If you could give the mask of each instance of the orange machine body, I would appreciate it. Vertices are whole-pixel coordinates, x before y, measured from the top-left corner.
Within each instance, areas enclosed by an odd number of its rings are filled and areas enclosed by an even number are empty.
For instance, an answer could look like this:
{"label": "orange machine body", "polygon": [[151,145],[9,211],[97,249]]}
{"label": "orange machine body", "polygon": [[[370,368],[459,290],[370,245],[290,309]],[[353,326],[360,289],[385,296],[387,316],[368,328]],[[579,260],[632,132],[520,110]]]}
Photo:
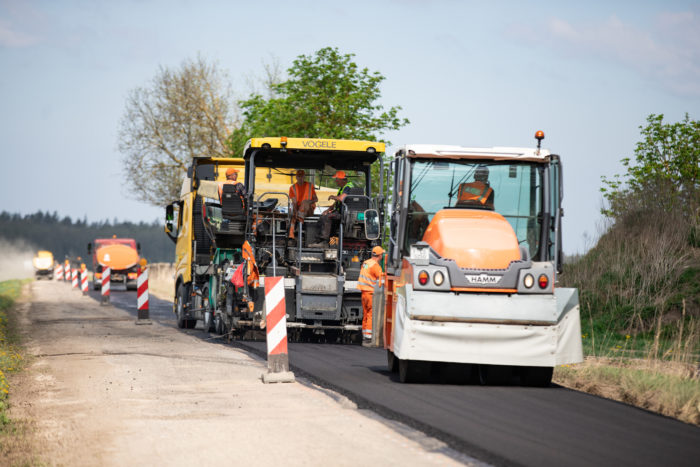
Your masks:
{"label": "orange machine body", "polygon": [[519,260],[521,256],[517,238],[509,222],[501,215],[493,211],[465,209],[450,209],[437,212],[424,233],[423,240],[429,244],[440,256],[454,260],[460,268],[479,269],[506,269],[511,262]]}

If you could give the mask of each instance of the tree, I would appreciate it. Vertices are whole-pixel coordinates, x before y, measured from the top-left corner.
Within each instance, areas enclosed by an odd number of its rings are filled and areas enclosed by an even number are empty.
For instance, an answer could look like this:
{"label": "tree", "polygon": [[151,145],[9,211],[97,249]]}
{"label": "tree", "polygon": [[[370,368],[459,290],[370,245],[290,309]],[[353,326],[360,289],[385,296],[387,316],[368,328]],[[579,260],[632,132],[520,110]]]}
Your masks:
{"label": "tree", "polygon": [[233,130],[229,143],[235,154],[241,154],[245,143],[250,137],[275,136],[376,140],[383,131],[396,130],[410,122],[406,119],[398,117],[401,106],[395,106],[386,110],[377,102],[381,96],[379,86],[385,78],[378,72],[371,72],[366,68],[360,69],[353,60],[354,54],[341,54],[337,48],[325,47],[311,56],[300,55],[287,71],[288,79],[280,82],[269,81],[268,86],[271,91],[267,97],[254,93],[249,99],[239,102],[244,120],[240,128]]}
{"label": "tree", "polygon": [[700,200],[700,121],[690,119],[687,113],[683,121],[675,123],[663,123],[663,115],[651,114],[647,119],[647,127],[640,126],[642,139],[637,144],[635,151],[635,164],[628,158],[621,159],[628,172],[622,176],[616,174],[611,180],[603,176],[603,183],[608,186],[601,188],[609,206],[603,213],[616,219],[633,211],[668,211],[678,209],[686,213],[697,216],[697,211]]}
{"label": "tree", "polygon": [[226,140],[236,123],[233,113],[231,91],[227,75],[214,64],[209,64],[200,56],[195,60],[185,60],[177,70],[161,67],[148,88],[135,88],[128,94],[125,113],[120,126],[118,146],[123,155],[123,173],[128,190],[135,199],[160,207],[178,197],[183,178],[192,158],[198,156],[228,157],[233,154]]}

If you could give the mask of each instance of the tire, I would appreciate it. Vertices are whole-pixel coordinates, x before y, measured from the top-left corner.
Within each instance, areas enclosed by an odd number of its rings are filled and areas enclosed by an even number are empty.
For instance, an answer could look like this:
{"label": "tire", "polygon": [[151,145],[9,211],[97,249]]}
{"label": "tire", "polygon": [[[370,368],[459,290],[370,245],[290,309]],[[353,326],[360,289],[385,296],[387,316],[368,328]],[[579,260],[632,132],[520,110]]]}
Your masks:
{"label": "tire", "polygon": [[180,284],[177,289],[176,298],[176,313],[177,325],[179,329],[189,328],[189,322],[190,320],[186,319],[186,314],[184,309],[188,299],[187,286]]}
{"label": "tire", "polygon": [[209,293],[208,288],[204,288],[202,292],[202,307],[206,309],[203,313],[203,329],[205,333],[215,332],[214,311],[210,305],[209,298]]}
{"label": "tire", "polygon": [[390,372],[394,373],[398,372],[398,359],[396,358],[394,354],[391,350],[387,350],[387,360],[388,368]]}
{"label": "tire", "polygon": [[510,366],[496,365],[479,365],[479,381],[481,385],[496,386],[500,386],[507,385],[512,375],[512,369]]}
{"label": "tire", "polygon": [[429,362],[410,360],[403,360],[399,359],[398,362],[399,380],[403,383],[420,383],[426,381],[430,372],[430,366]]}
{"label": "tire", "polygon": [[538,387],[549,387],[551,383],[553,372],[553,367],[531,367],[522,367],[521,374],[521,383],[523,386]]}

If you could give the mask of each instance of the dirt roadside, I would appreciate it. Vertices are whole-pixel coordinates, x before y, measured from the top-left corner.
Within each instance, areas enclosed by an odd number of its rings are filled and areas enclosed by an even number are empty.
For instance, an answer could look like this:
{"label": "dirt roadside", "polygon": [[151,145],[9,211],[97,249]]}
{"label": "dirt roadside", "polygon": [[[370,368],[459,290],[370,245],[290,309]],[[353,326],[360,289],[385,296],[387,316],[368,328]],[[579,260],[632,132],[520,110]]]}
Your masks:
{"label": "dirt roadside", "polygon": [[452,450],[443,443],[414,430],[360,409],[343,397],[304,383],[263,385],[260,379],[266,363],[234,347],[206,342],[164,325],[136,326],[131,314],[111,306],[103,306],[62,283],[43,281],[29,284],[31,303],[19,306],[24,339],[32,364],[13,380],[10,417],[34,428],[28,435],[35,451],[34,460],[51,465],[329,465],[458,465],[474,461]]}

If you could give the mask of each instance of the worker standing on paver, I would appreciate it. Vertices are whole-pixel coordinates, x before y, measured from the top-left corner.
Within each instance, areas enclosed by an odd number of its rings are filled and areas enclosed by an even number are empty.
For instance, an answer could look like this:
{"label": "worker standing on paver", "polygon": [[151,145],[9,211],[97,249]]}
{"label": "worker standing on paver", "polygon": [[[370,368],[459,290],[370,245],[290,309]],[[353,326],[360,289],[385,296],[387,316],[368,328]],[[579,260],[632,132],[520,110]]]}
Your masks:
{"label": "worker standing on paver", "polygon": [[375,246],[372,250],[372,254],[371,258],[363,262],[358,281],[358,287],[361,291],[361,298],[363,310],[362,332],[363,342],[367,342],[371,341],[372,335],[372,308],[374,287],[380,285],[380,279],[383,273],[380,262],[385,250],[380,246]]}

